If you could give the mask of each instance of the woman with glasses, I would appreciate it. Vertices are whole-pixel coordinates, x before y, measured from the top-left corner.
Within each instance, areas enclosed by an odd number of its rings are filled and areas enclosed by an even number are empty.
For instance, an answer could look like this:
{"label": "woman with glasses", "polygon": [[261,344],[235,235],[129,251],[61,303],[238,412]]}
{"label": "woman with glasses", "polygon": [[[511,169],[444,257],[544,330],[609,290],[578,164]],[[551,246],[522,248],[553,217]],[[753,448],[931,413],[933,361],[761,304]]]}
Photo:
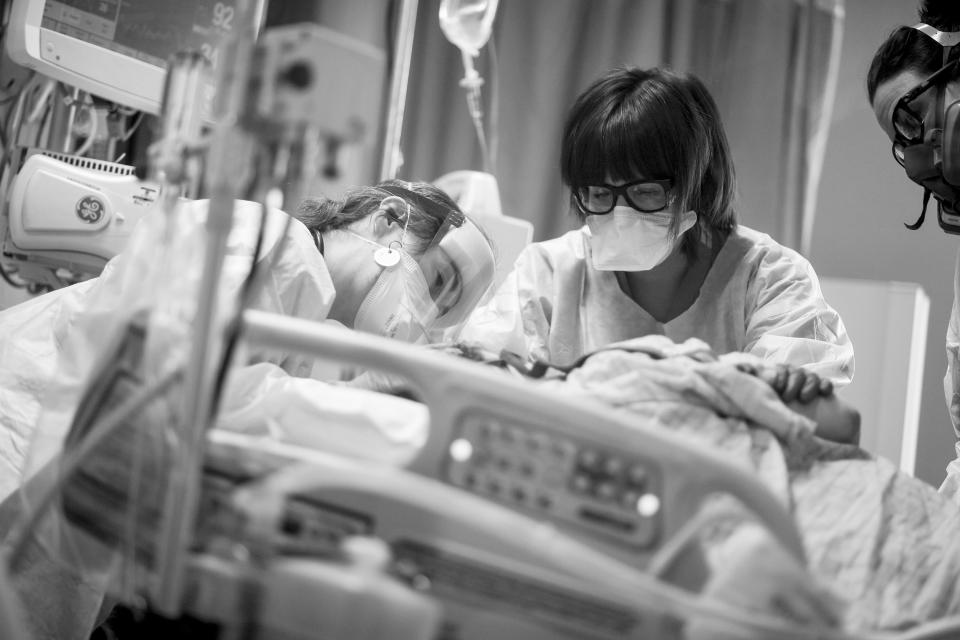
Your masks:
{"label": "woman with glasses", "polygon": [[[960,233],[960,152],[955,143],[960,130],[960,122],[955,119],[960,112],[960,51],[960,4],[953,0],[928,0],[920,5],[918,25],[896,27],[875,53],[867,77],[868,96],[878,122],[891,141],[894,157],[904,168],[906,176],[923,187],[923,211],[916,223],[905,225],[911,229],[919,228],[931,195],[936,199],[939,226],[949,233]],[[953,285],[955,296],[946,336],[947,368],[944,385],[949,414],[956,434],[960,439],[960,253]],[[940,490],[960,502],[960,457],[948,465],[946,478]]]}
{"label": "woman with glasses", "polygon": [[461,337],[496,353],[505,348],[526,358],[564,365],[605,345],[650,334],[663,334],[677,343],[689,338],[701,338],[717,352],[748,351],[771,363],[793,366],[808,391],[824,381],[846,384],[854,373],[853,349],[839,315],[823,299],[816,274],[806,259],[763,234],[737,224],[734,206],[735,172],[715,101],[697,77],[661,69],[618,68],[604,75],[579,96],[567,117],[562,140],[561,173],[583,227],[555,239],[530,245],[519,257],[511,274],[491,300],[472,315]]}

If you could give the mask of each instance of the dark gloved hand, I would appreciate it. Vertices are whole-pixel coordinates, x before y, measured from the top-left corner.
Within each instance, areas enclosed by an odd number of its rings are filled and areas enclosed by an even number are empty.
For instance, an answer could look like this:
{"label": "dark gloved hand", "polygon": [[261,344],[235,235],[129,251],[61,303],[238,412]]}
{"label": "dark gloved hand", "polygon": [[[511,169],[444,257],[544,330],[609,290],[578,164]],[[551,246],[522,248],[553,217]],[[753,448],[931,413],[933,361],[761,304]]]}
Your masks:
{"label": "dark gloved hand", "polygon": [[817,374],[792,365],[780,364],[764,364],[756,366],[741,364],[736,367],[742,371],[758,377],[771,386],[784,403],[791,403],[795,401],[805,404],[821,397],[831,396],[833,392],[833,384],[829,379],[821,377]]}

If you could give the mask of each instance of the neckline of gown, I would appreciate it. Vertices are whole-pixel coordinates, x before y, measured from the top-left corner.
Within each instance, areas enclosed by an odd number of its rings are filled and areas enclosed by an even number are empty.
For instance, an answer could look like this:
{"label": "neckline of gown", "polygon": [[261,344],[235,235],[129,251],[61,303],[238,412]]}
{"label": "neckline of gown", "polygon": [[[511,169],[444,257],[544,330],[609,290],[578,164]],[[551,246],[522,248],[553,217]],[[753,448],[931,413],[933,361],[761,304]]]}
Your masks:
{"label": "neckline of gown", "polygon": [[[613,294],[618,296],[650,321],[661,327],[667,327],[689,315],[697,308],[717,298],[725,287],[746,251],[746,247],[740,241],[741,237],[734,228],[723,240],[723,244],[701,285],[700,292],[692,303],[678,315],[666,322],[661,322],[655,318],[643,307],[637,303],[621,289],[614,271],[603,271],[595,270],[600,276],[605,287],[613,290]],[[586,257],[589,264],[589,252]]]}

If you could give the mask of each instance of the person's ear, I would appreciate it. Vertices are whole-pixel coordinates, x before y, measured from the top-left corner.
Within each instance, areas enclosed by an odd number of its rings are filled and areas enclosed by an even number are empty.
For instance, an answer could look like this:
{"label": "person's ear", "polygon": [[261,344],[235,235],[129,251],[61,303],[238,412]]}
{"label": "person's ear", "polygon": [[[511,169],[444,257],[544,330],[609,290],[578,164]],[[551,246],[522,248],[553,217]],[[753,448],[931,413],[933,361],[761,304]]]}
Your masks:
{"label": "person's ear", "polygon": [[398,230],[402,230],[402,220],[406,213],[407,206],[405,201],[398,197],[385,198],[380,207],[372,214],[373,218],[373,230],[375,238],[380,239],[386,236],[395,234]]}
{"label": "person's ear", "polygon": [[375,211],[372,215],[372,227],[374,239],[380,240],[386,236],[395,232],[398,227],[396,220],[394,220],[389,211],[382,208]]}

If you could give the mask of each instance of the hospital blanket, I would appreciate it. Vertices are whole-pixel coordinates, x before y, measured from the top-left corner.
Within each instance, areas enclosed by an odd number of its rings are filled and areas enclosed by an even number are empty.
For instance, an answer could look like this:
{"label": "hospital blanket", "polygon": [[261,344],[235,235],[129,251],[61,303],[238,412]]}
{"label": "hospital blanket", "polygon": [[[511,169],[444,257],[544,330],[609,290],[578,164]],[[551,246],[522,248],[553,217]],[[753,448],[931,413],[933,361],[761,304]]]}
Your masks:
{"label": "hospital blanket", "polygon": [[543,382],[569,392],[583,392],[642,419],[642,423],[666,428],[718,453],[731,462],[755,474],[793,513],[807,550],[809,570],[820,583],[847,604],[843,625],[850,630],[895,630],[960,613],[960,509],[928,485],[899,471],[890,461],[872,456],[855,446],[830,442],[813,435],[814,422],[786,407],[765,383],[737,368],[744,354],[714,357],[704,343],[692,340],[679,346],[657,335],[620,344],[591,356],[564,381]]}

